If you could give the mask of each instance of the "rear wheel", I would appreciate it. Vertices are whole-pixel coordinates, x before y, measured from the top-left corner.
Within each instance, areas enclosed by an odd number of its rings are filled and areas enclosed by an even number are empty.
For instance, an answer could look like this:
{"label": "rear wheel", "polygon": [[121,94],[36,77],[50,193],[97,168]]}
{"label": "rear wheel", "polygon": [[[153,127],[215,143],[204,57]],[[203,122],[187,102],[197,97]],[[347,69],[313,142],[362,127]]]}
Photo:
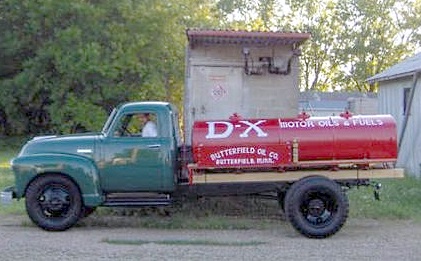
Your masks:
{"label": "rear wheel", "polygon": [[349,210],[349,205],[347,197],[340,185],[335,182],[324,177],[309,177],[294,183],[288,191],[285,198],[285,205],[286,217],[297,231],[306,236],[312,238],[325,238],[330,236],[339,231],[347,219]]}
{"label": "rear wheel", "polygon": [[65,177],[60,175],[45,175],[34,180],[28,187],[25,195],[26,197],[26,206],[27,212],[30,218],[35,224],[43,229],[51,231],[62,231],[71,227],[77,223],[81,214],[83,205],[80,192],[77,186],[72,181]]}

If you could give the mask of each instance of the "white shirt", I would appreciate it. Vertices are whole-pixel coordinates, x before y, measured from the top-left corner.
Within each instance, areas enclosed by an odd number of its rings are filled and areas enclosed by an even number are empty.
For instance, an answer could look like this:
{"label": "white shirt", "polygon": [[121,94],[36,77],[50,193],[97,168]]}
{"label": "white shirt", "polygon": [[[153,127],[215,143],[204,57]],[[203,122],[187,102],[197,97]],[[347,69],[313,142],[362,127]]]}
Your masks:
{"label": "white shirt", "polygon": [[157,129],[156,124],[152,121],[147,121],[145,125],[142,130],[142,137],[156,137],[157,135]]}

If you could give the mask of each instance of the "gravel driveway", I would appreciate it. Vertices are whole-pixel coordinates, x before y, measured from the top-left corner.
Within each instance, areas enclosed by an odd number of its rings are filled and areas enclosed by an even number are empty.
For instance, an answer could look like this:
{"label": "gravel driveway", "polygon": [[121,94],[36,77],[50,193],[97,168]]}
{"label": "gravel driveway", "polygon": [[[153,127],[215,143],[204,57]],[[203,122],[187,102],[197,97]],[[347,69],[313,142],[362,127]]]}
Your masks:
{"label": "gravel driveway", "polygon": [[[156,229],[92,227],[81,226],[73,228],[65,232],[45,232],[31,225],[21,225],[29,223],[26,216],[11,216],[0,216],[0,260],[220,260],[363,260],[421,260],[421,223],[406,221],[383,221],[350,219],[342,230],[334,236],[323,240],[307,239],[296,233],[286,222],[282,222],[273,229],[261,230],[162,230]],[[145,244],[118,244],[106,242],[115,240],[119,242],[128,240],[141,241]],[[188,244],[164,244],[164,242],[183,242]],[[194,242],[205,242],[205,244],[194,244]]]}

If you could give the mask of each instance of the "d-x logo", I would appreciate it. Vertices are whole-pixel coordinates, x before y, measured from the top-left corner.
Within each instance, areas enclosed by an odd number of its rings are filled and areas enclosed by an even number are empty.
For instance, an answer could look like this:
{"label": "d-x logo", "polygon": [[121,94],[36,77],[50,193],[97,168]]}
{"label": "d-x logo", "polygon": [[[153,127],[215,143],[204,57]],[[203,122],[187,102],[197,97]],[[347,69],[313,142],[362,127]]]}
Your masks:
{"label": "d-x logo", "polygon": [[[263,123],[267,121],[265,120],[260,120],[255,123],[253,123],[243,120],[245,121],[240,121],[238,122],[243,124],[234,124],[230,122],[223,121],[207,122],[208,126],[208,132],[206,136],[206,139],[221,139],[226,138],[230,136],[234,130],[234,128],[239,128],[243,126],[248,126],[248,128],[243,131],[243,132],[239,134],[239,137],[244,138],[250,137],[249,136],[249,134],[252,130],[256,132],[257,137],[266,137],[269,135],[261,129],[258,125],[262,124]],[[216,133],[216,125],[223,126],[224,130],[218,133]]]}

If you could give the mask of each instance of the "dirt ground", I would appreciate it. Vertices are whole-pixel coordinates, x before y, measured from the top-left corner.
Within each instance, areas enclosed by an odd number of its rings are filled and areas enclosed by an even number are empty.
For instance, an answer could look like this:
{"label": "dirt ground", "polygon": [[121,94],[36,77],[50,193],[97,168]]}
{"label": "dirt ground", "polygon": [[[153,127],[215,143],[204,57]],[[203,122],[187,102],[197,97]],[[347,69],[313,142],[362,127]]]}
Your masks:
{"label": "dirt ground", "polygon": [[[330,238],[321,240],[305,238],[295,232],[286,221],[272,229],[262,230],[171,230],[134,228],[129,226],[112,228],[99,226],[95,227],[81,226],[75,227],[65,232],[46,232],[30,224],[28,218],[23,216],[2,215],[0,219],[0,260],[220,260],[365,260],[421,260],[421,223],[409,221],[386,221],[349,219],[344,228],[337,234]],[[107,241],[120,241],[133,240],[147,242],[143,244],[112,244]],[[211,242],[203,244],[163,244],[163,242]]]}

